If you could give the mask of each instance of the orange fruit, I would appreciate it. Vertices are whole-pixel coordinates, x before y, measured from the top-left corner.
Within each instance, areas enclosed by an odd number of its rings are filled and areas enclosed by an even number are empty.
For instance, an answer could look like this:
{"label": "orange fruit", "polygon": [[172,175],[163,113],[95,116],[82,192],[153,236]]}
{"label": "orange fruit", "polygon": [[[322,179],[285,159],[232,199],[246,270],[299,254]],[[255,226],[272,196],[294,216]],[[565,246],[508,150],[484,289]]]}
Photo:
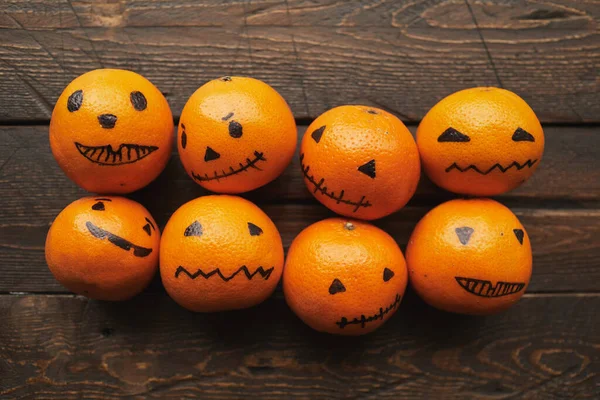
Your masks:
{"label": "orange fruit", "polygon": [[69,84],[58,99],[52,114],[49,133],[52,152],[59,165],[70,179],[87,191],[99,193],[128,193],[144,187],[157,177],[166,165],[172,151],[173,139],[173,119],[168,103],[160,91],[149,81],[140,75],[130,71],[113,69],[98,69],[81,75]]}
{"label": "orange fruit", "polygon": [[121,197],[96,197],[83,197],[71,203],[57,216],[48,233],[45,248],[46,261],[54,277],[66,288],[75,293],[99,300],[126,300],[141,292],[151,280],[158,266],[160,234],[156,223],[148,211],[137,202]]}
{"label": "orange fruit", "polygon": [[417,225],[409,241],[407,248],[407,261],[411,283],[417,293],[430,305],[443,310],[458,313],[482,315],[495,313],[506,309],[517,302],[524,292],[529,282],[532,270],[532,255],[529,239],[524,228],[517,218],[508,208],[497,202],[490,199],[457,199],[441,204],[427,213]]}
{"label": "orange fruit", "polygon": [[443,188],[453,192],[479,196],[490,196],[500,194],[513,189],[525,182],[534,172],[541,160],[544,148],[544,136],[542,128],[534,112],[522,98],[507,90],[490,87],[478,87],[460,91],[450,95],[439,102],[424,117],[417,130],[417,142],[425,172],[434,183]]}
{"label": "orange fruit", "polygon": [[164,286],[170,296],[180,305],[192,311],[208,312],[247,308],[260,303],[272,294],[282,274],[284,254],[281,238],[275,225],[263,211],[252,203],[239,197],[223,195],[212,195],[195,199],[181,206],[172,216],[165,227],[161,243],[160,270]]}
{"label": "orange fruit", "polygon": [[374,331],[392,316],[398,308],[407,284],[407,271],[403,254],[393,238],[382,230],[365,222],[334,218],[330,218],[316,223],[306,228],[295,238],[290,247],[284,270],[283,289],[287,303],[299,318],[315,330],[336,334],[349,335],[360,335]]}
{"label": "orange fruit", "polygon": [[420,163],[416,145],[408,129],[399,119],[386,111],[366,106],[347,105],[334,108],[320,115],[308,128],[301,142],[300,157],[305,185],[318,201],[336,213],[350,217],[371,220],[386,216],[402,208],[414,194],[420,177]]}
{"label": "orange fruit", "polygon": [[240,193],[255,189],[270,182],[279,176],[290,162],[297,144],[297,131],[294,118],[286,101],[271,87],[262,81],[246,77],[231,76],[213,80],[200,87],[190,98],[186,104],[181,115],[178,132],[178,147],[180,158],[187,173],[197,183],[209,190],[221,193]]}

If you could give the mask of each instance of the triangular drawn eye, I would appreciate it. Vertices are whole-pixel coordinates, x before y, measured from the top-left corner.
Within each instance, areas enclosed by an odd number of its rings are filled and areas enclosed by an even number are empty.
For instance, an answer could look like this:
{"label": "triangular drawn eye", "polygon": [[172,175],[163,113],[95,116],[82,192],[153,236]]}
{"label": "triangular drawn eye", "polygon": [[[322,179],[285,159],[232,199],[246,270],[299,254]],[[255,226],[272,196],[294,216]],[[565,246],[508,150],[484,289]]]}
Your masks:
{"label": "triangular drawn eye", "polygon": [[340,280],[336,278],[333,281],[329,288],[329,292],[332,296],[333,295],[337,293],[344,292],[347,290],[343,284]]}
{"label": "triangular drawn eye", "polygon": [[184,233],[184,236],[202,236],[203,233],[203,229],[201,225],[198,221],[194,221],[192,224],[187,227]]}
{"label": "triangular drawn eye", "polygon": [[393,278],[395,274],[393,271],[388,268],[385,268],[384,271],[383,276],[383,280],[386,282]]}
{"label": "triangular drawn eye", "polygon": [[105,206],[103,202],[101,201],[99,201],[93,205],[92,208],[93,210],[98,211],[103,211],[105,210]]}
{"label": "triangular drawn eye", "polygon": [[520,127],[515,130],[515,131],[512,137],[512,140],[517,142],[518,141],[524,141],[535,142],[535,140],[534,136],[529,133],[521,128]]}
{"label": "triangular drawn eye", "polygon": [[312,132],[311,136],[316,143],[319,143],[323,134],[324,130],[325,130],[326,126],[321,126],[321,127]]}
{"label": "triangular drawn eye", "polygon": [[262,234],[263,232],[263,230],[258,226],[250,222],[248,222],[248,226],[250,235],[253,236],[258,236]]}
{"label": "triangular drawn eye", "polygon": [[368,176],[373,179],[376,177],[376,166],[375,161],[374,159],[358,167],[358,171]]}
{"label": "triangular drawn eye", "polygon": [[524,231],[521,229],[513,229],[513,231],[517,239],[522,246],[523,243],[524,235]]}
{"label": "triangular drawn eye", "polygon": [[470,142],[470,137],[462,133],[451,127],[446,130],[439,136],[437,141],[440,142]]}

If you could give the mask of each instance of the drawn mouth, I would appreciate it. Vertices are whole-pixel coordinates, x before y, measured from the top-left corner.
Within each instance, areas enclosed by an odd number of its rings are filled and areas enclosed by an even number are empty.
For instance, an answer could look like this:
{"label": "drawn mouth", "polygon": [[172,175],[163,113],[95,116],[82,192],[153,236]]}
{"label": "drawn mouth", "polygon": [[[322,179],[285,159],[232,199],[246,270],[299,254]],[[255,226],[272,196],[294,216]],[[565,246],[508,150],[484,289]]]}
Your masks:
{"label": "drawn mouth", "polygon": [[401,298],[401,294],[396,294],[394,302],[384,309],[381,306],[378,313],[367,317],[363,314],[360,318],[355,318],[349,322],[346,317],[342,317],[339,321],[334,323],[341,329],[348,325],[355,324],[360,324],[363,329],[367,323],[380,319],[383,320],[384,315],[388,314],[388,313],[396,308],[400,302]]}
{"label": "drawn mouth", "polygon": [[158,149],[158,146],[148,146],[132,144],[122,144],[114,151],[111,145],[97,146],[86,146],[79,143],[75,142],[76,147],[80,154],[81,154],[90,161],[100,165],[110,166],[114,166],[134,163],[146,157]]}
{"label": "drawn mouth", "polygon": [[103,229],[96,226],[89,221],[86,222],[86,226],[91,234],[95,237],[102,240],[107,238],[109,242],[124,250],[129,251],[132,247],[134,250],[134,256],[139,257],[145,257],[149,255],[152,251],[152,249],[139,246],[133,244],[129,241],[111,233]]}
{"label": "drawn mouth", "polygon": [[218,180],[223,179],[236,174],[246,171],[251,168],[261,171],[263,170],[255,165],[262,161],[267,161],[264,157],[262,152],[254,151],[254,159],[246,158],[245,163],[239,163],[239,166],[234,168],[233,166],[229,166],[229,171],[221,170],[220,172],[215,170],[213,175],[204,174],[204,176],[197,174],[192,171],[192,176],[195,180],[200,181],[207,181]]}
{"label": "drawn mouth", "polygon": [[268,280],[272,273],[274,269],[274,267],[265,270],[261,265],[252,274],[245,265],[244,265],[237,270],[229,276],[224,276],[219,267],[207,273],[203,272],[200,268],[194,274],[190,273],[185,267],[181,266],[178,267],[175,273],[175,278],[178,278],[180,274],[184,274],[193,280],[199,277],[209,280],[208,279],[215,275],[221,278],[225,282],[229,281],[242,272],[248,280],[252,280],[256,275],[260,275],[264,280]]}
{"label": "drawn mouth", "polygon": [[324,195],[334,200],[339,204],[341,203],[349,205],[354,207],[353,213],[362,207],[371,207],[372,205],[367,199],[365,202],[365,196],[362,196],[360,200],[357,202],[346,199],[344,199],[344,190],[340,191],[339,195],[335,195],[335,191],[328,192],[327,188],[324,184],[326,179],[322,178],[317,182],[313,175],[309,175],[310,167],[303,163],[304,155],[305,154],[301,154],[300,157],[301,165],[304,176],[314,187],[313,193],[319,192]]}
{"label": "drawn mouth", "polygon": [[461,172],[465,172],[469,170],[472,170],[482,175],[486,175],[497,169],[501,172],[505,173],[509,170],[514,167],[516,170],[520,170],[526,167],[530,168],[538,161],[537,159],[533,160],[530,159],[522,164],[517,163],[519,162],[514,161],[506,167],[504,167],[498,163],[494,164],[493,166],[486,170],[481,170],[476,166],[472,164],[464,168],[460,167],[455,162],[444,171],[449,172],[455,169]]}
{"label": "drawn mouth", "polygon": [[524,289],[525,283],[498,282],[495,286],[488,280],[483,280],[461,277],[454,277],[460,286],[468,292],[477,296],[490,298],[495,297],[499,297],[514,294]]}

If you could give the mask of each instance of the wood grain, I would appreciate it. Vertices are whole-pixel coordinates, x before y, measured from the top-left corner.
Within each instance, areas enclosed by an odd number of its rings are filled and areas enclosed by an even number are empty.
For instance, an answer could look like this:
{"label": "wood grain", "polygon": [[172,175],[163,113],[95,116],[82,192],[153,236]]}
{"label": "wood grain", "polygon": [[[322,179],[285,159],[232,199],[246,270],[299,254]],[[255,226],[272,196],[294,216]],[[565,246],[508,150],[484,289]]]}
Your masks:
{"label": "wood grain", "polygon": [[248,75],[267,81],[286,98],[297,118],[313,118],[327,109],[341,104],[362,103],[388,109],[407,121],[418,121],[441,97],[463,88],[475,86],[502,86],[518,93],[535,109],[542,121],[599,122],[600,104],[597,100],[599,84],[597,68],[600,58],[597,5],[593,2],[559,1],[429,1],[399,2],[279,1],[269,0],[248,2],[120,1],[104,4],[43,0],[32,2],[18,0],[0,6],[0,92],[0,120],[47,120],[60,91],[76,76],[91,69],[104,67],[132,69],[149,78],[165,93],[176,116],[196,88],[211,79],[228,74]]}
{"label": "wood grain", "polygon": [[428,307],[409,293],[396,314],[378,331],[365,337],[341,338],[317,333],[305,326],[289,310],[280,294],[257,307],[243,311],[204,315],[187,312],[163,295],[144,295],[124,303],[103,303],[70,296],[0,296],[0,395],[7,399],[20,398],[69,399],[90,398],[199,398],[214,399],[237,398],[286,399],[397,398],[418,399],[427,398],[530,399],[599,398],[598,378],[600,357],[600,337],[597,330],[600,299],[597,295],[549,297],[525,297],[514,307],[501,315],[486,317],[467,317],[443,313]]}
{"label": "wood grain", "polygon": [[[578,291],[596,291],[600,272],[599,224],[600,170],[595,150],[595,128],[554,127],[546,129],[546,158],[529,183],[497,199],[512,207],[527,229],[532,241],[535,260],[534,276],[529,290],[533,292]],[[50,153],[46,126],[0,127],[0,256],[0,292],[65,292],[63,288],[55,281],[47,269],[43,251],[46,233],[55,216],[68,204],[87,193],[66,178]],[[271,217],[279,228],[286,248],[300,231],[309,224],[334,215],[315,201],[304,186],[296,156],[293,163],[280,178],[265,187],[243,196],[258,203]],[[185,202],[209,193],[188,178],[175,154],[165,171],[152,185],[130,196],[146,206],[162,228],[174,211]],[[423,178],[417,194],[406,209],[377,223],[402,245],[406,244],[414,225],[432,206],[453,197]],[[153,283],[152,290],[161,290],[158,280]],[[554,207],[550,209],[537,209],[541,206]]]}

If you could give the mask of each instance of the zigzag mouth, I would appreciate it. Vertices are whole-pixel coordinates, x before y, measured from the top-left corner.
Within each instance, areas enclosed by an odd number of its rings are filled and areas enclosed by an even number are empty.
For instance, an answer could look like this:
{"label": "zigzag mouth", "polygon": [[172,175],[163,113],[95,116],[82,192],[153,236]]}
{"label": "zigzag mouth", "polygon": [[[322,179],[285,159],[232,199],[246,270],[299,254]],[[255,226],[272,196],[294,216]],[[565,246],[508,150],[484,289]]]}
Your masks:
{"label": "zigzag mouth", "polygon": [[268,280],[272,273],[274,269],[274,267],[265,270],[261,265],[252,273],[250,273],[247,267],[244,265],[237,270],[229,276],[224,276],[219,267],[207,273],[203,272],[200,268],[194,274],[190,273],[185,267],[181,266],[178,267],[175,273],[175,278],[178,278],[180,274],[184,274],[193,280],[199,277],[209,280],[208,279],[215,275],[221,278],[225,282],[229,281],[242,272],[248,280],[252,280],[257,274],[264,279],[262,280]]}
{"label": "zigzag mouth", "polygon": [[343,189],[337,196],[334,191],[328,192],[326,186],[323,186],[326,179],[322,178],[318,182],[315,180],[314,175],[309,175],[310,167],[303,163],[304,155],[303,152],[300,156],[301,165],[304,177],[315,187],[313,193],[319,192],[324,195],[334,200],[339,204],[341,203],[349,205],[354,207],[353,213],[357,211],[362,207],[371,207],[372,205],[368,200],[364,201],[366,196],[362,196],[360,200],[357,202],[346,199],[343,198],[345,192]]}
{"label": "zigzag mouth", "polygon": [[460,277],[454,277],[460,286],[468,292],[477,296],[490,298],[506,296],[509,295],[514,294],[524,289],[526,283],[520,283],[504,282],[500,281],[495,284],[497,285],[492,285],[491,281],[487,280],[481,280],[472,278]]}
{"label": "zigzag mouth", "polygon": [[103,229],[98,227],[91,222],[87,220],[86,226],[91,234],[95,237],[102,240],[107,238],[109,242],[122,249],[128,251],[133,248],[134,250],[134,256],[139,257],[146,257],[152,252],[152,248],[147,248],[136,245],[125,239],[111,233]]}
{"label": "zigzag mouth", "polygon": [[504,167],[498,163],[494,164],[493,166],[486,170],[481,170],[476,166],[472,164],[464,168],[460,167],[455,162],[444,171],[449,172],[454,169],[455,169],[461,172],[465,172],[469,170],[472,170],[482,175],[486,175],[497,169],[501,172],[505,173],[513,167],[520,170],[526,167],[531,168],[538,161],[537,159],[533,160],[530,159],[520,165],[517,161],[514,161],[506,167]]}
{"label": "zigzag mouth", "polygon": [[338,321],[334,323],[339,326],[342,330],[345,326],[353,324],[360,324],[363,329],[367,323],[380,319],[383,320],[384,315],[388,314],[388,313],[396,308],[400,302],[402,296],[398,293],[395,298],[394,302],[384,309],[385,308],[380,307],[379,312],[366,318],[364,314],[359,318],[355,318],[350,321],[345,317],[343,317]]}
{"label": "zigzag mouth", "polygon": [[133,144],[122,144],[114,151],[111,145],[97,146],[87,146],[77,142],[75,142],[76,147],[80,154],[90,161],[97,164],[107,166],[115,166],[134,163],[146,157],[158,149],[158,146],[149,146]]}
{"label": "zigzag mouth", "polygon": [[237,169],[232,166],[229,167],[229,171],[221,170],[221,173],[215,170],[213,175],[204,174],[204,176],[191,172],[193,178],[198,181],[208,181],[224,179],[230,176],[238,174],[245,171],[247,172],[250,167],[259,171],[263,170],[255,165],[259,162],[262,161],[266,162],[267,161],[264,157],[262,152],[254,151],[254,159],[246,158],[245,163],[239,163],[239,167]]}

